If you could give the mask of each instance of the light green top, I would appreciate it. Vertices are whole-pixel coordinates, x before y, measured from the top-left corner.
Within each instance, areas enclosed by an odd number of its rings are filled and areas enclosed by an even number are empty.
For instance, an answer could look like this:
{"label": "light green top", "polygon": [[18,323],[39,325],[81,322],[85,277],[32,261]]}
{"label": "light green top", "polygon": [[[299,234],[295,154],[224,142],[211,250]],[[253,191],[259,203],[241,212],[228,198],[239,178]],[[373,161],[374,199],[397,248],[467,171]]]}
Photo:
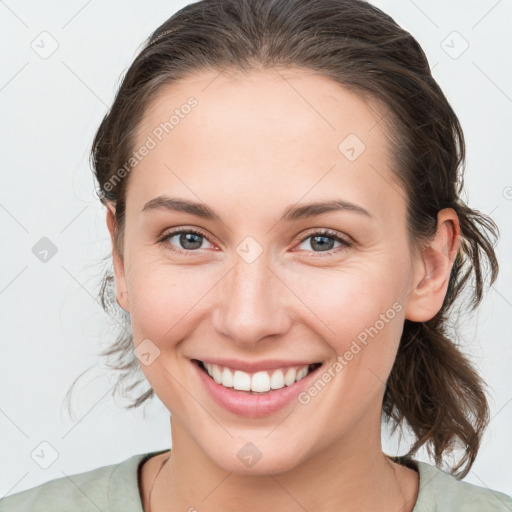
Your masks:
{"label": "light green top", "polygon": [[[105,466],[68,477],[58,478],[33,488],[0,499],[0,512],[144,512],[139,492],[138,479],[139,466],[149,458],[167,451],[160,451],[134,455],[121,463]],[[408,464],[413,465],[419,472],[419,493],[413,512],[499,512],[512,511],[512,498],[505,494],[460,481],[447,473],[429,464],[411,459]]]}

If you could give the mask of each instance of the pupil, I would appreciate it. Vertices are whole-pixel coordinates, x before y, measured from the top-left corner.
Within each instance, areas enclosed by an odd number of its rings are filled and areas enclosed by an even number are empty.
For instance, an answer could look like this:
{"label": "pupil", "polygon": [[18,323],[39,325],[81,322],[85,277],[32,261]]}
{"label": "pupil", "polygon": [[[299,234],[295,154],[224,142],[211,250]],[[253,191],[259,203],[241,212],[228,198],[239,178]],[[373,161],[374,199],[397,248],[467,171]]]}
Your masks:
{"label": "pupil", "polygon": [[[325,236],[313,236],[311,244],[312,248],[315,248],[315,244],[317,244],[317,248],[321,251],[324,251],[332,249],[332,248],[334,241],[331,237]],[[317,240],[321,240],[318,243]]]}
{"label": "pupil", "polygon": [[201,247],[202,241],[202,237],[193,233],[187,233],[185,234],[181,234],[180,237],[180,242],[182,246],[186,249],[196,249]]}

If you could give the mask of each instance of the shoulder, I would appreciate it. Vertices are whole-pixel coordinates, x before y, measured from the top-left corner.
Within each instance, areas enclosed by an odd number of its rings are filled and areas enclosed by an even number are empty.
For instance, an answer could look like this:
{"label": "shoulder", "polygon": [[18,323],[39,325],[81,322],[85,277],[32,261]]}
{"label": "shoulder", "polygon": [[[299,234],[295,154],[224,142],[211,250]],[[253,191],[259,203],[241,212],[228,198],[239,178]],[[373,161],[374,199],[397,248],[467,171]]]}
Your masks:
{"label": "shoulder", "polygon": [[453,511],[462,512],[512,512],[512,498],[503,493],[462,481],[436,467],[420,461],[414,461],[420,476],[420,481],[418,497],[413,512],[428,512],[432,511],[443,512]]}
{"label": "shoulder", "polygon": [[140,463],[161,452],[150,452],[152,453],[134,455],[120,463],[104,466],[85,472],[58,478],[21,492],[10,495],[0,499],[0,512],[67,512],[71,510],[78,512],[86,511],[111,510],[112,506],[117,510],[122,510],[126,512],[142,512],[138,483],[138,470]]}

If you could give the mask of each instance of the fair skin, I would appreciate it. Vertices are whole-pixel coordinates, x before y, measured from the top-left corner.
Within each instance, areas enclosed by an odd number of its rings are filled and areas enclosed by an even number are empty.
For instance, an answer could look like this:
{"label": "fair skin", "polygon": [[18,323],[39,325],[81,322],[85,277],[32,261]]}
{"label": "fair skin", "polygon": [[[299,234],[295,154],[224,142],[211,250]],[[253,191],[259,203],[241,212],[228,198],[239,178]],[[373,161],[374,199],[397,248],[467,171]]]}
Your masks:
{"label": "fair skin", "polygon": [[[459,245],[460,227],[453,209],[439,211],[437,236],[418,253],[412,251],[407,238],[405,195],[393,178],[391,155],[377,108],[327,78],[290,70],[252,72],[235,80],[216,73],[195,75],[165,88],[151,103],[138,129],[138,147],[171,112],[193,95],[199,104],[139,163],[129,177],[123,255],[113,248],[117,301],[131,316],[135,346],[148,338],[161,352],[149,366],[140,366],[157,395],[171,413],[172,456],[159,474],[151,498],[151,511],[179,510],[310,511],[413,510],[418,490],[418,473],[391,461],[382,453],[380,419],[385,382],[391,370],[405,319],[427,321],[439,311],[446,293],[451,266]],[[334,364],[363,329],[374,324],[396,302],[402,308],[314,399],[305,405],[296,400],[266,417],[250,418],[232,413],[213,401],[203,385],[191,360],[221,357],[251,361],[302,358],[324,364],[319,373]],[[370,216],[348,210],[332,211],[306,218],[278,221],[287,207],[339,198],[364,208]],[[163,194],[201,203],[215,211],[222,220],[162,209],[142,211],[148,201]],[[148,493],[166,453],[146,461],[141,472],[141,492],[144,511],[149,510]],[[157,243],[171,228],[193,228],[204,234],[199,249],[186,249],[178,235]],[[367,146],[357,159],[349,161],[337,146],[351,132]],[[347,247],[328,237],[329,251],[321,251],[311,235],[326,228],[353,242]],[[239,255],[236,247],[250,235],[264,251],[250,264]],[[246,468],[236,453],[250,441],[262,455],[257,464]],[[112,208],[107,210],[107,223],[112,237],[115,225]]]}

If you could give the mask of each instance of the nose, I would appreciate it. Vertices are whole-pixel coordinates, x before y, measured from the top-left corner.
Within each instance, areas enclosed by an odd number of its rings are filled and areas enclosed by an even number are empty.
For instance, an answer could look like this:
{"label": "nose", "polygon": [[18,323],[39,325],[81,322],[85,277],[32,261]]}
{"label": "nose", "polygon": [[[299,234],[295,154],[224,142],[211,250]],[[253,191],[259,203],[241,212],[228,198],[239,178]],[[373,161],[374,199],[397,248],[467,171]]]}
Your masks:
{"label": "nose", "polygon": [[284,284],[269,267],[267,259],[262,255],[250,264],[241,258],[236,259],[233,267],[224,278],[217,290],[216,305],[213,315],[213,326],[219,334],[230,337],[234,342],[241,346],[252,346],[257,344],[263,339],[284,334],[288,331],[291,325],[291,316],[285,300],[290,300],[289,293]]}

